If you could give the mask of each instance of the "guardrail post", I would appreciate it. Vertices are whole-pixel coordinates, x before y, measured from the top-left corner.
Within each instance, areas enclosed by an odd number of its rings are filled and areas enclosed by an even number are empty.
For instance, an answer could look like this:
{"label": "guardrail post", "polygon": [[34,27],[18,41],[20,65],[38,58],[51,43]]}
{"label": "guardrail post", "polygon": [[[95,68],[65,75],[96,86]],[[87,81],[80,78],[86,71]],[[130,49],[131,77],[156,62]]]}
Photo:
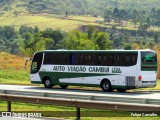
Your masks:
{"label": "guardrail post", "polygon": [[76,107],[76,120],[80,120],[80,108],[78,107]]}
{"label": "guardrail post", "polygon": [[11,102],[9,101],[7,101],[7,111],[10,112],[11,112]]}

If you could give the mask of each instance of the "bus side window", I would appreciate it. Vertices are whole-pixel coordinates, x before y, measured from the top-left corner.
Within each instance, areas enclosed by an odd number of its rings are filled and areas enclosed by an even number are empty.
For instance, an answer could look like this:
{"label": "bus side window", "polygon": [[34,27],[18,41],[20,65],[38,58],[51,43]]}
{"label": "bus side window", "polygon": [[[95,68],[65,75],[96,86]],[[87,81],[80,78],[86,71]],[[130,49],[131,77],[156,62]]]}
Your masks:
{"label": "bus side window", "polygon": [[100,54],[98,54],[98,65],[101,65],[102,59]]}
{"label": "bus side window", "polygon": [[116,66],[120,66],[120,54],[118,53],[114,53],[113,56],[113,65]]}
{"label": "bus side window", "polygon": [[62,59],[62,64],[67,65],[71,64],[70,61],[70,54],[66,53],[64,53],[63,55],[62,53],[63,61]]}
{"label": "bus side window", "polygon": [[128,66],[130,62],[130,58],[129,54],[126,54],[125,61],[126,65]]}
{"label": "bus side window", "polygon": [[119,66],[126,66],[126,53],[121,53],[120,55],[120,59]]}
{"label": "bus side window", "polygon": [[49,53],[45,53],[44,58],[43,64],[50,64],[50,57]]}
{"label": "bus side window", "polygon": [[74,54],[70,54],[70,63],[71,65],[75,65],[75,55]]}
{"label": "bus side window", "polygon": [[80,65],[79,60],[80,62],[80,56],[77,52],[75,55],[74,53],[74,57],[75,61],[74,60],[75,64],[76,65]]}
{"label": "bus side window", "polygon": [[56,54],[54,53],[45,53],[44,61],[43,64],[55,64],[56,62],[56,56],[55,58]]}
{"label": "bus side window", "polygon": [[88,65],[95,65],[95,62],[94,55],[95,54],[92,53],[88,54],[89,58]]}
{"label": "bus side window", "polygon": [[106,53],[105,54],[101,54],[101,63],[99,63],[103,66],[110,66],[110,63],[112,59],[109,59],[110,55],[111,54]]}
{"label": "bus side window", "polygon": [[109,66],[113,66],[114,58],[114,54],[109,53],[108,55],[107,53],[107,65]]}
{"label": "bus side window", "polygon": [[84,65],[90,65],[91,63],[90,64],[91,56],[91,55],[87,53],[85,54],[84,55],[83,61]]}
{"label": "bus side window", "polygon": [[[79,65],[83,65],[84,61],[84,55],[85,54],[81,53],[79,55],[79,62],[78,63]],[[85,64],[84,63],[84,65],[85,65]]]}
{"label": "bus side window", "polygon": [[133,54],[131,60],[132,58],[132,64],[135,65],[136,63],[136,54]]}
{"label": "bus side window", "polygon": [[57,64],[57,63],[59,60],[59,54],[55,53],[52,54],[55,56],[52,56],[52,59],[54,59],[53,62],[53,64]]}
{"label": "bus side window", "polygon": [[93,61],[93,64],[96,65],[100,65],[100,55],[98,53],[94,53],[92,57]]}
{"label": "bus side window", "polygon": [[137,62],[137,54],[135,53],[125,53],[124,57],[125,55],[124,59],[125,57],[124,62],[124,64],[123,62],[124,66],[132,66],[136,64]]}
{"label": "bus side window", "polygon": [[101,55],[100,59],[101,57],[100,65],[103,65],[101,66],[106,65],[106,58],[105,54],[101,54],[100,57]]}
{"label": "bus side window", "polygon": [[98,55],[100,56],[99,59],[100,65],[103,65],[103,54]]}

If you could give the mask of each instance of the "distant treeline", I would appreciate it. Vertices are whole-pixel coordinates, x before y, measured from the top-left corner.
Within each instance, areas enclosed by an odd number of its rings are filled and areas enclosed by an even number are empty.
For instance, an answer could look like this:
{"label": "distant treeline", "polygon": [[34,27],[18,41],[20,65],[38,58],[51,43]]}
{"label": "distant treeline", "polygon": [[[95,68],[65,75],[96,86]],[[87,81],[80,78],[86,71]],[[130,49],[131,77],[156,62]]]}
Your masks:
{"label": "distant treeline", "polygon": [[135,31],[137,30],[116,29],[116,27],[108,28],[104,28],[97,26],[85,26],[81,27],[81,31],[77,30],[72,31],[70,32],[66,32],[58,30],[48,29],[42,31],[37,27],[33,28],[26,26],[21,26],[17,32],[13,26],[6,26],[4,27],[0,27],[0,50],[9,52],[9,53],[22,55],[25,56],[32,56],[34,52],[41,50],[48,49],[75,49],[73,50],[80,49],[78,50],[87,49],[93,49],[97,50],[102,49],[102,50],[107,49],[144,49],[148,48],[153,49],[159,48],[160,36],[160,32],[149,32],[141,30]]}
{"label": "distant treeline", "polygon": [[133,9],[134,10],[141,11],[146,11],[147,14],[153,7],[156,9],[158,9],[160,4],[159,1],[160,0],[134,0],[136,1],[130,0],[29,0],[28,4],[27,5],[29,11],[34,13],[39,12],[46,12],[56,14],[82,15],[89,15],[102,16],[104,15],[104,11],[107,9],[113,10],[116,7],[120,9],[125,8],[125,10],[129,13],[127,14],[132,14]]}
{"label": "distant treeline", "polygon": [[106,9],[104,15],[104,19],[106,23],[107,21],[109,25],[111,22],[118,23],[119,26],[127,26],[124,24],[128,24],[128,21],[132,22],[134,25],[134,27],[139,27],[139,29],[146,30],[152,26],[154,30],[154,26],[158,26],[159,28],[160,24],[160,9],[156,10],[155,8],[150,9],[152,10],[148,10],[138,11],[137,9],[129,11],[124,9],[122,9],[116,8],[112,10],[110,9]]}

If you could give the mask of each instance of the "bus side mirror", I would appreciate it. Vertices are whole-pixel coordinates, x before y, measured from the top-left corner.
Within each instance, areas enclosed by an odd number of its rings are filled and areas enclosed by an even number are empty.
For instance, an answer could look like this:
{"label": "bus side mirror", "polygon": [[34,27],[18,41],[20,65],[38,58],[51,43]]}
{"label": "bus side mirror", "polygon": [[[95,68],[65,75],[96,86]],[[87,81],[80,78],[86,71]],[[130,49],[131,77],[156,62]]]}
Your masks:
{"label": "bus side mirror", "polygon": [[28,61],[32,60],[32,58],[27,58],[25,62],[25,68],[27,65]]}

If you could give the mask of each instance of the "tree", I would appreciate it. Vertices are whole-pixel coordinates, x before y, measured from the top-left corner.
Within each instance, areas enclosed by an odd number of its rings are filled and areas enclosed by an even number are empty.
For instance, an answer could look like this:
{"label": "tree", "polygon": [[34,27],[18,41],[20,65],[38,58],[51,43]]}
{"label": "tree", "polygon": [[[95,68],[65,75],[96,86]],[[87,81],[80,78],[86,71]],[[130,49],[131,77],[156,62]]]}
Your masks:
{"label": "tree", "polygon": [[148,26],[149,28],[151,24],[150,18],[148,17],[147,17],[146,22]]}
{"label": "tree", "polygon": [[48,49],[59,49],[61,46],[60,45],[65,36],[65,33],[59,30],[45,29],[47,30],[43,31],[42,36],[45,38],[49,38],[53,40],[49,42],[48,41],[46,46],[47,48]]}
{"label": "tree", "polygon": [[99,49],[105,50],[106,49],[112,49],[112,42],[113,41],[109,40],[109,36],[108,34],[104,32],[100,32],[95,30],[94,26],[88,26],[88,30],[84,33],[76,30],[74,31],[72,31],[68,33],[66,38],[63,42],[64,48],[71,49]]}
{"label": "tree", "polygon": [[135,50],[141,49],[141,48],[140,44],[139,44],[135,42],[131,44],[131,48]]}
{"label": "tree", "polygon": [[40,30],[36,25],[34,28],[34,33],[38,33]]}
{"label": "tree", "polygon": [[8,39],[8,40],[12,38],[16,38],[17,37],[17,33],[14,27],[10,26],[5,26],[4,29],[4,37]]}
{"label": "tree", "polygon": [[148,42],[145,46],[146,49],[153,49],[154,47],[154,43],[150,42]]}
{"label": "tree", "polygon": [[134,27],[136,27],[138,20],[138,11],[137,10],[133,10],[133,19]]}
{"label": "tree", "polygon": [[148,27],[149,27],[148,24],[145,23],[145,24],[140,23],[139,30],[144,32],[147,31]]}
{"label": "tree", "polygon": [[113,19],[116,21],[114,22],[118,22],[119,18],[119,9],[116,7],[113,12]]}
{"label": "tree", "polygon": [[131,50],[132,48],[130,43],[125,43],[124,45],[124,49],[127,50]]}
{"label": "tree", "polygon": [[126,20],[127,12],[123,9],[119,11],[119,20],[123,22],[124,21]]}
{"label": "tree", "polygon": [[95,49],[96,47],[93,41],[89,40],[86,33],[84,33],[77,31],[72,31],[68,33],[66,38],[63,43],[64,47],[65,48],[70,49],[74,50],[72,49],[77,50],[82,50]]}
{"label": "tree", "polygon": [[156,13],[155,17],[156,21],[155,24],[156,26],[160,26],[160,21],[159,23],[160,17],[160,10],[157,10]]}
{"label": "tree", "polygon": [[20,45],[20,49],[21,51],[24,55],[25,56],[31,57],[36,51],[44,50],[46,47],[46,42],[52,41],[50,40],[52,39],[44,38],[43,38],[40,32],[36,33],[37,34],[32,34],[28,32],[28,33],[25,34],[25,39],[23,40],[24,39],[19,40],[21,44]]}
{"label": "tree", "polygon": [[104,21],[109,23],[109,25],[112,19],[112,11],[110,10],[105,10],[104,17]]}
{"label": "tree", "polygon": [[159,41],[158,37],[159,38],[158,34],[155,34],[154,37],[154,42],[156,43],[160,42]]}
{"label": "tree", "polygon": [[95,27],[91,25],[88,26],[88,31],[87,32],[88,36],[86,36],[90,39],[92,39],[94,37]]}
{"label": "tree", "polygon": [[98,47],[95,49],[105,50],[114,48],[112,46],[112,42],[113,41],[109,40],[109,35],[107,33],[101,32],[96,32],[94,36],[95,45]]}
{"label": "tree", "polygon": [[68,17],[69,12],[66,10],[65,13],[65,17]]}
{"label": "tree", "polygon": [[35,28],[34,30],[32,27],[27,27],[29,26],[22,25],[19,30],[19,32],[22,36],[23,38],[27,32],[28,34],[28,32],[32,34],[40,30],[37,30],[40,28],[36,27]]}
{"label": "tree", "polygon": [[151,15],[155,16],[156,12],[155,8],[153,7],[151,10]]}
{"label": "tree", "polygon": [[112,26],[112,28],[106,30],[107,33],[109,33],[109,39],[111,39],[113,43],[112,44],[113,47],[115,48],[119,48],[122,41],[122,39],[120,37],[120,31],[116,29],[116,26]]}
{"label": "tree", "polygon": [[32,34],[28,32],[29,33],[26,33],[24,37],[26,38],[24,39],[19,39],[20,45],[20,50],[23,54],[24,56],[28,56],[28,57],[32,56],[32,49],[31,51],[32,44],[34,40],[32,39],[34,39]]}

